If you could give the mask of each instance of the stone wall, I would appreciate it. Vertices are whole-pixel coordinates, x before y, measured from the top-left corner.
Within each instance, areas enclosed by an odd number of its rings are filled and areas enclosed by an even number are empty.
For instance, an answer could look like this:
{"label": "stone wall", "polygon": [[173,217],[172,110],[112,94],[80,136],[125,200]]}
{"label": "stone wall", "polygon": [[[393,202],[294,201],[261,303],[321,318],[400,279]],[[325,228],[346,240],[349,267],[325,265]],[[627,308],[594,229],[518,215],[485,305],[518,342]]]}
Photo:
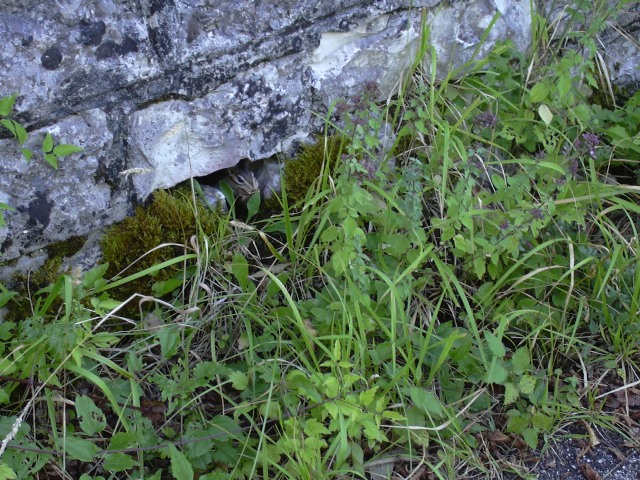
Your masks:
{"label": "stone wall", "polygon": [[482,50],[486,51],[498,39],[511,38],[521,50],[527,47],[530,37],[530,2],[526,0],[324,0],[320,1],[200,0],[4,0],[0,12],[0,96],[17,93],[17,118],[30,130],[32,146],[38,147],[46,130],[52,133],[57,141],[82,146],[85,152],[63,159],[57,171],[37,157],[27,164],[12,139],[0,139],[0,201],[15,207],[17,212],[5,212],[7,227],[0,230],[3,261],[35,252],[50,243],[93,232],[123,218],[155,189],[170,187],[190,177],[201,176],[236,164],[241,158],[262,159],[304,142],[322,125],[322,115],[333,101],[356,93],[366,81],[376,81],[385,97],[393,92],[402,73],[413,62],[420,39],[422,14],[430,28],[440,71],[463,64],[474,53],[487,26],[499,16]]}

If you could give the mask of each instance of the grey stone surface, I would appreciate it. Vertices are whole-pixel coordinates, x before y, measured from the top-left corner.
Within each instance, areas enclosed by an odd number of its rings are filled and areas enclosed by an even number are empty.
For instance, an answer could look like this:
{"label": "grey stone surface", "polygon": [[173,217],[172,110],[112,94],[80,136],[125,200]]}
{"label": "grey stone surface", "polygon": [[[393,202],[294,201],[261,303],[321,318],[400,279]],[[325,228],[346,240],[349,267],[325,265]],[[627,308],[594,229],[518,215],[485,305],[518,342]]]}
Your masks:
{"label": "grey stone surface", "polygon": [[511,38],[523,50],[530,40],[530,3],[525,0],[465,0],[461,1],[419,0],[262,1],[248,0],[70,0],[62,1],[4,0],[0,9],[0,96],[18,92],[17,117],[37,139],[50,130],[58,141],[82,145],[86,150],[64,160],[57,172],[37,158],[27,165],[10,139],[0,140],[0,200],[17,208],[16,213],[5,213],[7,228],[0,230],[1,257],[6,260],[34,252],[51,242],[96,230],[123,218],[138,203],[146,199],[154,189],[169,187],[192,176],[199,177],[233,165],[243,158],[258,160],[291,148],[304,141],[323,123],[321,117],[335,100],[356,93],[366,81],[376,81],[384,98],[393,92],[403,71],[412,64],[419,44],[422,14],[430,27],[440,72],[464,64],[477,48],[484,31],[496,15],[500,16],[481,50],[486,51],[498,39]]}

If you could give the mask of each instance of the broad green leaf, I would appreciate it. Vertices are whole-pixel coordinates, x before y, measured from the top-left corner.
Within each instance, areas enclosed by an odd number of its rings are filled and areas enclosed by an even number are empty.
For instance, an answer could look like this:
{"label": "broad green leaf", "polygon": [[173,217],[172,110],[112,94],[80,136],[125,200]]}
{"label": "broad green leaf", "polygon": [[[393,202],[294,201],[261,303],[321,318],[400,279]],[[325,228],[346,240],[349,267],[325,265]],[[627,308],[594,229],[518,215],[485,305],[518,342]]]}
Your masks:
{"label": "broad green leaf", "polygon": [[532,428],[526,428],[522,434],[522,435],[524,439],[528,446],[532,449],[536,449],[538,441],[538,431]]}
{"label": "broad green leaf", "polygon": [[[100,264],[86,272],[83,277],[83,284],[85,288],[96,288],[96,283],[103,279],[110,264],[106,263],[104,264]],[[101,283],[102,286],[105,283]]]}
{"label": "broad green leaf", "polygon": [[92,462],[98,453],[98,447],[94,443],[87,440],[71,436],[69,436],[64,439],[64,447],[68,456],[75,459],[85,462]]}
{"label": "broad green leaf", "polygon": [[107,472],[118,472],[129,469],[133,468],[136,464],[133,458],[129,455],[119,452],[115,453],[111,453],[104,456],[103,466]]}
{"label": "broad green leaf", "polygon": [[260,192],[255,192],[249,199],[247,202],[247,210],[248,216],[247,214],[248,220],[252,218],[256,215],[260,208],[261,199]]}
{"label": "broad green leaf", "polygon": [[247,374],[239,371],[234,371],[229,375],[229,379],[234,389],[239,391],[243,391],[247,388],[249,379]]}
{"label": "broad green leaf", "polygon": [[501,361],[494,358],[485,377],[485,381],[490,384],[503,384],[507,378],[508,373]]}
{"label": "broad green leaf", "polygon": [[504,400],[504,405],[508,405],[514,402],[519,398],[519,394],[518,390],[512,382],[508,382],[503,386],[505,387]]}
{"label": "broad green leaf", "polygon": [[170,444],[169,448],[171,463],[171,473],[176,480],[193,480],[194,476],[193,468],[184,454],[177,449],[174,444]]}
{"label": "broad green leaf", "polygon": [[172,278],[167,280],[155,282],[152,286],[152,290],[155,296],[160,297],[164,296],[172,292],[183,284],[182,278]]}
{"label": "broad green leaf", "polygon": [[0,466],[0,480],[13,480],[17,479],[17,475],[13,469],[9,467],[6,463],[1,463]]}
{"label": "broad green leaf", "polygon": [[520,380],[518,385],[519,389],[523,394],[528,395],[532,394],[534,392],[536,383],[536,379],[529,375],[524,375]]}
{"label": "broad green leaf", "polygon": [[547,105],[545,104],[541,104],[538,109],[538,113],[543,122],[548,126],[550,125],[553,119],[553,115],[551,111]]}
{"label": "broad green leaf", "polygon": [[177,325],[171,324],[159,330],[156,337],[160,340],[162,358],[167,359],[174,355],[177,351],[181,336]]}
{"label": "broad green leaf", "polygon": [[531,103],[537,103],[542,102],[548,97],[550,89],[546,82],[540,82],[532,87],[529,95]]}
{"label": "broad green leaf", "polygon": [[98,408],[90,397],[82,395],[76,399],[75,406],[77,414],[80,419],[79,425],[84,432],[90,436],[103,431],[106,426],[106,418],[102,410]]}
{"label": "broad green leaf", "polygon": [[249,285],[248,272],[248,262],[241,253],[235,252],[232,260],[231,269],[239,284],[243,291],[247,291],[248,283]]}
{"label": "broad green leaf", "polygon": [[487,330],[486,329],[483,333],[488,346],[491,351],[495,357],[499,358],[503,358],[506,354],[506,350],[501,340],[492,333]]}
{"label": "broad green leaf", "polygon": [[434,416],[439,417],[443,415],[444,411],[441,403],[437,396],[432,392],[423,388],[415,387],[411,387],[408,392],[413,404],[424,412]]}
{"label": "broad green leaf", "polygon": [[531,355],[529,349],[526,347],[519,347],[513,354],[511,360],[512,365],[515,373],[523,373],[531,369]]}
{"label": "broad green leaf", "polygon": [[53,148],[53,154],[58,157],[62,157],[70,155],[76,153],[84,151],[84,148],[78,146],[67,144],[59,144]]}
{"label": "broad green leaf", "polygon": [[43,153],[48,154],[52,152],[54,144],[53,139],[50,133],[47,132],[43,141],[42,146]]}

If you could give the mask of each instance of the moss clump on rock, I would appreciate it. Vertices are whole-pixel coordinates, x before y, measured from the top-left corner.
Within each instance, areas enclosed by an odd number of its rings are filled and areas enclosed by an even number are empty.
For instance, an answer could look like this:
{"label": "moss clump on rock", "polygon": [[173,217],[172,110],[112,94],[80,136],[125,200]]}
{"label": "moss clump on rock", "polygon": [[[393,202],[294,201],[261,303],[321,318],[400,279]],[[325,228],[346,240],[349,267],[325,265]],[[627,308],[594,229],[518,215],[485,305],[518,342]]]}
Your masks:
{"label": "moss clump on rock", "polygon": [[334,135],[329,137],[320,137],[315,144],[305,145],[300,152],[298,156],[284,163],[284,181],[289,202],[293,204],[302,200],[306,197],[308,190],[320,175],[325,161],[330,171],[335,167],[340,156],[345,150],[347,140],[343,137],[338,135]]}
{"label": "moss clump on rock", "polygon": [[[151,202],[145,207],[138,207],[134,215],[108,228],[100,241],[104,261],[109,263],[107,278],[112,277],[127,269],[122,275],[128,276],[169,260],[184,253],[184,249],[177,247],[165,247],[152,250],[163,243],[188,244],[190,237],[199,233],[198,224],[203,232],[210,236],[216,232],[219,219],[218,215],[198,200],[197,206],[198,212],[197,219],[191,194],[188,189],[178,189],[172,192],[160,190],[154,192]],[[134,293],[149,294],[152,283],[174,277],[183,270],[184,264],[178,264],[160,271],[152,278],[145,276],[109,291],[113,297],[124,300]]]}

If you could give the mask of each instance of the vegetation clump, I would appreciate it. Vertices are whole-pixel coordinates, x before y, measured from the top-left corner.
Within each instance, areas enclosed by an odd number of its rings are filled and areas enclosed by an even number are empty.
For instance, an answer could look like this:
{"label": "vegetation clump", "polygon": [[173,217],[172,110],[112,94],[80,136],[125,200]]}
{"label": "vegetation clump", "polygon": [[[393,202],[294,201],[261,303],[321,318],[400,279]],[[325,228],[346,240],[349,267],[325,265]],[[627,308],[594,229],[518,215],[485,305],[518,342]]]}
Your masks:
{"label": "vegetation clump", "polygon": [[[140,272],[171,259],[189,249],[190,237],[203,233],[214,236],[218,229],[219,215],[197,198],[195,206],[190,191],[184,187],[171,192],[162,190],[155,191],[148,206],[138,206],[134,215],[108,228],[100,241],[104,262],[108,264],[107,276],[130,275]],[[114,291],[113,295],[123,299],[135,293],[147,294],[151,292],[151,285],[156,282],[166,280],[180,274],[184,266],[176,265],[155,272],[152,278],[145,276],[125,284]]]}
{"label": "vegetation clump", "polygon": [[[380,475],[403,478],[497,478],[508,472],[526,478],[533,476],[530,451],[548,448],[562,426],[576,421],[619,430],[637,445],[633,422],[615,422],[639,415],[635,386],[640,375],[640,265],[637,228],[640,211],[637,178],[617,176],[611,165],[637,174],[640,149],[636,133],[640,122],[640,91],[618,106],[590,101],[588,89],[598,89],[596,44],[585,30],[581,52],[555,48],[545,33],[528,59],[508,43],[498,45],[485,60],[464,66],[462,76],[439,79],[420,69],[423,57],[398,97],[379,105],[372,84],[345,102],[360,111],[341,111],[339,121],[326,120],[337,139],[321,142],[307,164],[293,164],[282,212],[252,224],[258,203],[249,198],[246,221],[238,221],[231,206],[228,216],[207,218],[186,195],[157,192],[151,204],[105,236],[106,265],[98,266],[80,278],[64,275],[33,296],[33,315],[21,323],[0,323],[0,373],[7,382],[0,389],[0,436],[9,436],[10,455],[3,456],[0,471],[19,477],[42,474],[46,465],[85,480],[106,470],[121,478],[277,479],[368,478]],[[157,300],[142,321],[122,310],[121,285],[136,293],[149,291],[149,272],[155,273],[154,294],[181,287],[181,295]],[[382,143],[387,123],[392,125],[395,150]],[[111,328],[115,316],[134,326],[125,331]],[[538,18],[540,31],[550,27]],[[154,250],[162,241],[174,244]]]}

